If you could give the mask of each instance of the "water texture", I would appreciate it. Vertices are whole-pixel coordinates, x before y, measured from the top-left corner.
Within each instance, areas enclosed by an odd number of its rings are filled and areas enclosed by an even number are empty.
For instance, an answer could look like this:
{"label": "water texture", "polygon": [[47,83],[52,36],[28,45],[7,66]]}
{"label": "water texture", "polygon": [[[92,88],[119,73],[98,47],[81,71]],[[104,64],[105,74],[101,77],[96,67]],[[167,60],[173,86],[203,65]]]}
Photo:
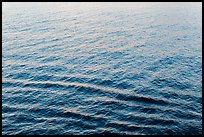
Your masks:
{"label": "water texture", "polygon": [[3,3],[2,18],[2,121],[2,135],[9,135],[23,134],[28,135],[82,135],[99,134],[106,135],[110,134],[125,135],[202,135],[202,129],[202,24],[202,3]]}

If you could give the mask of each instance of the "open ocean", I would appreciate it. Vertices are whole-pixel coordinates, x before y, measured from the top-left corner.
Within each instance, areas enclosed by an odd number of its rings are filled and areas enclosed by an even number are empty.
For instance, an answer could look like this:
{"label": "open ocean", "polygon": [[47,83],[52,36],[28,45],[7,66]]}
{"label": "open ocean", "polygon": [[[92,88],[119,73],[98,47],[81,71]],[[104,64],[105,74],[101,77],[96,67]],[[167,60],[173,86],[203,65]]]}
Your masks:
{"label": "open ocean", "polygon": [[28,135],[88,135],[95,134],[106,135],[110,134],[127,135],[202,135],[202,3],[122,3],[35,3],[4,3],[2,5],[2,103],[2,135],[15,135],[19,134]]}

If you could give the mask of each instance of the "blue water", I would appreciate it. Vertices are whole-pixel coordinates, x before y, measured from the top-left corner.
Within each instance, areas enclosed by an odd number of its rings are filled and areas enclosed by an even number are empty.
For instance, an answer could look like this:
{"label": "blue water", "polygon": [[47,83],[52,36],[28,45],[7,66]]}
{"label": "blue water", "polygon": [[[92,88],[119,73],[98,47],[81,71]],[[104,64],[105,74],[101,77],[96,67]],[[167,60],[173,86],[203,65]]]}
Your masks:
{"label": "blue water", "polygon": [[2,18],[2,91],[2,135],[30,134],[41,135],[82,135],[98,134],[143,135],[198,135],[202,134],[202,47],[202,3],[3,3]]}

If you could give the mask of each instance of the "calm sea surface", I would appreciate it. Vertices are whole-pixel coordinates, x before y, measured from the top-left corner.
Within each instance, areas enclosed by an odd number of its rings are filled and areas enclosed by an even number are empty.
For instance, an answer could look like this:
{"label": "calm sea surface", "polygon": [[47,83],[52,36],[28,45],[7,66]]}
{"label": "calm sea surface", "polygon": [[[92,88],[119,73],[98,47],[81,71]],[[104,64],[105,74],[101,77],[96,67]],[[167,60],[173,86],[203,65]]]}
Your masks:
{"label": "calm sea surface", "polygon": [[3,3],[2,18],[2,95],[2,135],[9,135],[23,134],[48,135],[60,134],[64,135],[115,134],[139,135],[194,134],[202,134],[202,28],[202,3]]}

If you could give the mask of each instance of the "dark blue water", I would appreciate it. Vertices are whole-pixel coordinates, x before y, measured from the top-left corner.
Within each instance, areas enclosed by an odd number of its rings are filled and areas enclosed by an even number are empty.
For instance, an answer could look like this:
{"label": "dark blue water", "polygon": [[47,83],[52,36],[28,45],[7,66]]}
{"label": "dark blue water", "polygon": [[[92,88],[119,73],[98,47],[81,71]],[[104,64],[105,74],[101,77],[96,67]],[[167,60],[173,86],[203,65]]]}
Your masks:
{"label": "dark blue water", "polygon": [[48,135],[60,134],[65,135],[113,134],[128,135],[185,135],[189,134],[196,135],[202,134],[202,54],[202,3],[196,3],[3,3],[2,58],[2,77],[3,81],[2,90],[2,135],[9,135],[23,134]]}

